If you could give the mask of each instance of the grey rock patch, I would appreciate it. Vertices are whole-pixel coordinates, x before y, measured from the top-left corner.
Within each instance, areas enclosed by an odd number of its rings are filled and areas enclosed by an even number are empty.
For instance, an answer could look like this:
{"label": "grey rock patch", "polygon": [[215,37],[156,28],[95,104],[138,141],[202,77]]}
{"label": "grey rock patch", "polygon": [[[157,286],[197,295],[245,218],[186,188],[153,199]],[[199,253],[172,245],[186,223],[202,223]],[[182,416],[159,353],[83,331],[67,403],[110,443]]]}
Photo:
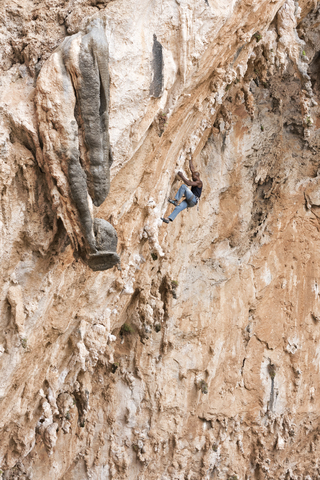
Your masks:
{"label": "grey rock patch", "polygon": [[164,81],[163,72],[164,63],[163,58],[163,48],[161,44],[157,39],[156,35],[154,33],[153,38],[154,42],[153,43],[153,62],[152,60],[153,76],[152,81],[150,87],[150,95],[156,98],[161,97],[163,90],[163,85]]}

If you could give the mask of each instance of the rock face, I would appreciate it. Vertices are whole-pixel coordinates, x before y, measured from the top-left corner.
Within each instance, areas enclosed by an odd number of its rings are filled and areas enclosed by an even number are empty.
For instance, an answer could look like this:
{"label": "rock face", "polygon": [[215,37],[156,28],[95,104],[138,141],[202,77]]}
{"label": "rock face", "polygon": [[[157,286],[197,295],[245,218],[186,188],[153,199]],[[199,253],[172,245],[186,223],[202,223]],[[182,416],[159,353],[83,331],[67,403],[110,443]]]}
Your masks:
{"label": "rock face", "polygon": [[[314,480],[320,478],[319,410],[320,274],[318,248],[320,244],[319,118],[320,82],[320,9],[317,2],[272,0],[228,2],[221,0],[111,1],[22,1],[0,5],[1,128],[0,133],[1,236],[0,425],[0,465],[2,479],[41,479],[237,480]],[[167,201],[181,185],[176,176],[178,169],[188,172],[188,158],[192,157],[205,185],[199,207],[183,211],[172,224],[164,225],[159,218],[172,210]],[[99,251],[121,256],[121,267],[100,271],[107,260],[98,256]]]}

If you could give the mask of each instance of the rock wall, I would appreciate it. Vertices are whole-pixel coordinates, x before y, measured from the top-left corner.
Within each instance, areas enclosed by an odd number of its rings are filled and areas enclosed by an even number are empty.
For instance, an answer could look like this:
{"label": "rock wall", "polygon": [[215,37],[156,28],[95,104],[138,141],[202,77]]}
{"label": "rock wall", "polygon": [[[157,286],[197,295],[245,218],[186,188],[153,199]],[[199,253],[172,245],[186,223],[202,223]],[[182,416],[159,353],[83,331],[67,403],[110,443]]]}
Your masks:
{"label": "rock wall", "polygon": [[[106,1],[23,0],[0,5],[1,82],[0,179],[1,198],[0,397],[0,466],[2,479],[209,480],[315,480],[320,478],[319,452],[320,270],[317,250],[320,246],[319,118],[320,82],[320,8],[317,2],[285,0],[224,0]],[[40,79],[45,79],[57,47],[69,36],[83,33],[89,20],[103,23],[109,47],[110,98],[109,117],[110,144],[113,156],[110,191],[102,206],[91,205],[93,215],[109,222],[117,231],[121,266],[95,273],[78,257],[71,233],[81,236],[72,220],[70,231],[57,211],[46,168],[48,156],[41,134],[50,123],[52,150],[62,139],[54,107],[38,96]],[[164,225],[159,218],[172,209],[167,200],[179,188],[177,170],[188,172],[188,159],[192,157],[205,185],[199,207],[183,211],[172,224]],[[60,200],[71,209],[72,199],[66,192]],[[65,124],[75,115],[71,107],[65,114]],[[42,118],[36,115],[36,105],[47,114]],[[53,97],[59,87],[52,82],[50,93]]]}

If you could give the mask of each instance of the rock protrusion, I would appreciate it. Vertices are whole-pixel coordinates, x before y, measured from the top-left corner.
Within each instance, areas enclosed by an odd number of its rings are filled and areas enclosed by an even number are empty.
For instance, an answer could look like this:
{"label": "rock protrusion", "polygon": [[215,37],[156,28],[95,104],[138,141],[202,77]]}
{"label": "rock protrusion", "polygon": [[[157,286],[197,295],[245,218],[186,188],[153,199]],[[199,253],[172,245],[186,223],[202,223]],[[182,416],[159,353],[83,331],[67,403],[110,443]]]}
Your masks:
{"label": "rock protrusion", "polygon": [[24,335],[24,329],[25,317],[23,301],[22,294],[21,285],[13,285],[8,289],[7,299],[10,305],[14,323],[17,329],[20,336]]}
{"label": "rock protrusion", "polygon": [[164,62],[163,61],[163,48],[161,44],[157,39],[157,37],[154,33],[153,38],[153,59],[152,63],[153,71],[153,76],[152,81],[150,87],[150,95],[156,98],[161,97],[163,89],[164,78],[163,73]]}
{"label": "rock protrusion", "polygon": [[108,45],[103,24],[99,18],[90,21],[85,32],[80,32],[66,39],[43,66],[37,82],[36,95],[37,114],[39,123],[39,132],[43,147],[43,156],[41,168],[45,171],[56,215],[62,220],[74,248],[79,252],[82,259],[94,270],[105,270],[120,262],[116,252],[117,236],[113,227],[106,220],[94,219],[93,206],[99,207],[107,197],[110,187],[110,168],[113,160],[111,151],[109,135],[109,73],[108,62],[109,58]]}

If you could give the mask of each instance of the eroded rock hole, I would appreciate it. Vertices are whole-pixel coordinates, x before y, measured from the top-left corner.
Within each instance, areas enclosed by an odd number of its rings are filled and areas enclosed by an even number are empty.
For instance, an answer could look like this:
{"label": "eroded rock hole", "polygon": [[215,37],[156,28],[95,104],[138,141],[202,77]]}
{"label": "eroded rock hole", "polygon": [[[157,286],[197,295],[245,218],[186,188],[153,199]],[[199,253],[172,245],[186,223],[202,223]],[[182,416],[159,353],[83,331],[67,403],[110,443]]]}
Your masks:
{"label": "eroded rock hole", "polygon": [[250,229],[254,238],[256,236],[261,225],[263,224],[272,208],[272,202],[271,198],[265,198],[270,191],[271,190],[273,181],[270,178],[262,184],[257,186],[254,195],[252,211],[252,219],[250,225]]}

